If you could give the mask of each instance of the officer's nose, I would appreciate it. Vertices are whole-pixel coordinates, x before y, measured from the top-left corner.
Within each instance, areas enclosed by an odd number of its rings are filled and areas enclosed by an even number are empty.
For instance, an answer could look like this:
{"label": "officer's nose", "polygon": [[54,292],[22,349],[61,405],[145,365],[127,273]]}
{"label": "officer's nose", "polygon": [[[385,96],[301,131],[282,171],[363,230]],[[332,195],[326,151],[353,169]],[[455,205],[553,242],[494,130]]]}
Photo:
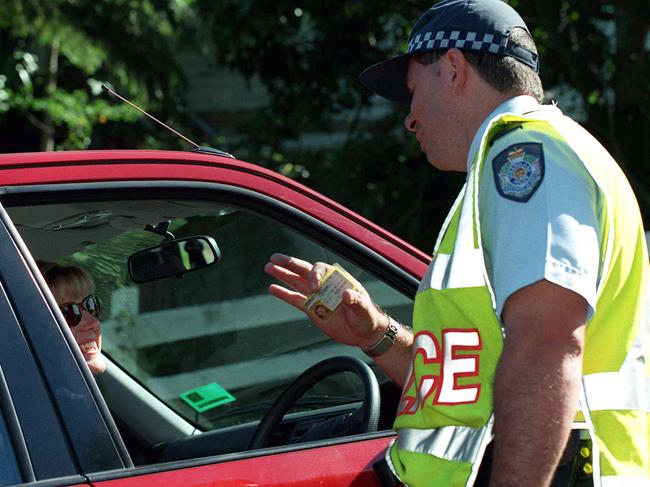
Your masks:
{"label": "officer's nose", "polygon": [[415,132],[416,130],[416,121],[410,112],[409,113],[404,120],[405,127],[408,131]]}

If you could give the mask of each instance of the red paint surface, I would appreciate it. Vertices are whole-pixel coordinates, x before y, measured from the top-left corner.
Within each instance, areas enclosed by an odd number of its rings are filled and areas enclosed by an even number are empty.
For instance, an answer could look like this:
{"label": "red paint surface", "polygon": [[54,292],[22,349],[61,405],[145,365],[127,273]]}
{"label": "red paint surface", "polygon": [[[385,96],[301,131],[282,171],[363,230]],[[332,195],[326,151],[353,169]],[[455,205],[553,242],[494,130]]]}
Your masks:
{"label": "red paint surface", "polygon": [[314,486],[323,487],[380,487],[371,465],[382,457],[390,438],[381,438],[280,454],[263,456],[221,463],[139,475],[137,469],[129,471],[130,477],[92,483],[98,487],[127,487],[144,486],[157,487],[162,486],[197,487],[217,486],[224,487],[251,487],[255,486],[280,487]]}

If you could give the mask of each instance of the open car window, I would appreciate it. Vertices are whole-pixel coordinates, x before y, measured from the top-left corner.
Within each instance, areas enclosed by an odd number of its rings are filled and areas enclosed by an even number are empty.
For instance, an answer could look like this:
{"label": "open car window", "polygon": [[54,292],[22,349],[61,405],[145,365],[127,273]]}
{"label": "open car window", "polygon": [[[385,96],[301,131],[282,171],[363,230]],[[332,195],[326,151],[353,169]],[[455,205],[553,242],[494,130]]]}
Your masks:
{"label": "open car window", "polygon": [[[192,200],[163,200],[145,199],[22,206],[8,209],[13,221],[36,259],[82,266],[92,275],[101,304],[103,350],[113,363],[151,395],[150,401],[159,401],[189,425],[188,435],[227,430],[260,420],[280,392],[305,369],[328,357],[352,354],[374,367],[372,360],[358,350],[331,341],[300,312],[267,293],[272,280],[262,269],[272,253],[281,252],[310,261],[338,262],[367,288],[375,302],[402,322],[408,322],[412,301],[348,259],[343,248],[336,252],[323,245],[312,231],[310,237],[270,216],[230,204]],[[168,231],[176,238],[203,235],[213,238],[222,256],[214,265],[176,276],[136,284],[128,277],[127,260],[132,254],[165,241],[163,236],[144,228],[169,221]],[[363,396],[353,375],[345,373],[330,377],[315,386],[298,403],[295,411],[318,411],[359,402]],[[126,424],[117,417],[119,425],[138,437],[138,424]],[[127,397],[105,397],[109,407],[131,400]],[[139,443],[152,448],[158,439],[138,438]],[[220,452],[235,451],[240,441],[221,448]],[[389,381],[378,369],[374,370],[381,383]]]}

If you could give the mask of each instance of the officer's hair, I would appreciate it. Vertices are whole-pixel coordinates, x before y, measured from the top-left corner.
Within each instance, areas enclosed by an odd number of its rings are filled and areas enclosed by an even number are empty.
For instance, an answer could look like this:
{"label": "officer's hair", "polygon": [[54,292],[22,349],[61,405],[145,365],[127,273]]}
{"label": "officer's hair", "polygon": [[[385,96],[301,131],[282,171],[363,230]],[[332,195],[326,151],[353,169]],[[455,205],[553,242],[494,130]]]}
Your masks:
{"label": "officer's hair", "polygon": [[[463,54],[468,61],[476,70],[484,81],[501,93],[509,93],[517,95],[529,95],[535,97],[541,104],[544,94],[542,84],[538,74],[531,68],[519,61],[509,56],[503,56],[485,52],[469,51],[464,50]],[[508,42],[513,43],[537,53],[536,45],[529,33],[524,28],[515,28],[508,37]],[[429,65],[439,60],[447,50],[440,50],[431,52],[417,53],[412,57],[421,65]]]}

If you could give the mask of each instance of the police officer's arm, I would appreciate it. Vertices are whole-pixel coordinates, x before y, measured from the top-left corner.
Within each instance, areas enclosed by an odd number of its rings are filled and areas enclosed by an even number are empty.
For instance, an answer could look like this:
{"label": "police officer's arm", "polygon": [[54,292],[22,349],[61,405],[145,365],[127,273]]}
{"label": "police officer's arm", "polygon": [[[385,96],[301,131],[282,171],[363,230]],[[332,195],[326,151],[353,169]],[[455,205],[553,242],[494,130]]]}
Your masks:
{"label": "police officer's arm", "polygon": [[270,286],[269,292],[308,315],[321,330],[335,341],[367,350],[380,340],[388,328],[391,321],[398,326],[394,344],[384,353],[375,358],[376,362],[396,384],[403,385],[409,364],[412,335],[408,329],[396,323],[378,308],[372,301],[366,290],[362,288],[358,291],[346,290],[343,296],[343,303],[332,317],[325,321],[305,309],[304,304],[306,297],[318,289],[320,280],[330,266],[323,263],[312,264],[303,260],[281,254],[273,254],[265,267],[265,271],[271,276],[287,285],[290,289],[274,284]]}
{"label": "police officer's arm", "polygon": [[495,446],[491,486],[549,485],[568,438],[579,400],[582,352],[588,304],[582,296],[543,279],[519,290],[507,298],[502,315],[506,335],[503,352],[498,366],[494,390]]}

